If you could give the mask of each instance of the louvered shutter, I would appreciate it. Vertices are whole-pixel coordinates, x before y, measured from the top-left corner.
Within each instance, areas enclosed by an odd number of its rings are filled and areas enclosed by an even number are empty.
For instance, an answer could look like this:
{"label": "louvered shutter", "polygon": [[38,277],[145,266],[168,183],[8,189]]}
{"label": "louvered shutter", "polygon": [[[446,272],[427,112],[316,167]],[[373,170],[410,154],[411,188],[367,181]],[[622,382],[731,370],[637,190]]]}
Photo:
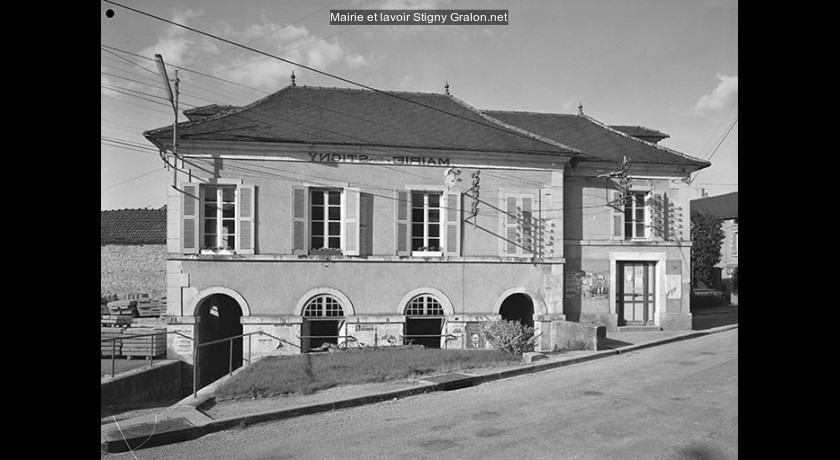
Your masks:
{"label": "louvered shutter", "polygon": [[307,227],[308,205],[307,193],[308,189],[305,187],[292,186],[291,208],[292,220],[292,254],[307,254]]}
{"label": "louvered shutter", "polygon": [[359,241],[360,233],[359,229],[360,203],[360,194],[359,189],[353,188],[346,188],[342,194],[344,219],[344,248],[343,255],[358,256],[360,253],[360,246]]}
{"label": "louvered shutter", "polygon": [[363,256],[372,254],[372,234],[373,230],[372,226],[373,206],[373,195],[366,193],[360,193],[359,220],[359,255]]}
{"label": "louvered shutter", "polygon": [[201,189],[198,183],[187,183],[182,186],[183,191],[182,198],[181,245],[182,253],[187,254],[198,254],[200,247],[199,241],[200,235],[200,229],[201,199],[200,195]]}
{"label": "louvered shutter", "polygon": [[648,197],[646,209],[649,214],[650,230],[650,235],[652,239],[662,240],[666,238],[667,209],[665,202],[665,194],[660,192],[653,192],[648,195]]}
{"label": "louvered shutter", "polygon": [[504,229],[505,241],[503,241],[503,253],[506,255],[516,255],[519,242],[518,237],[517,225],[518,221],[518,211],[517,207],[518,201],[516,196],[506,196],[504,224]]}
{"label": "louvered shutter", "polygon": [[252,185],[240,185],[237,189],[237,209],[239,213],[237,234],[238,236],[238,243],[237,252],[241,254],[255,254],[255,187]]}
{"label": "louvered shutter", "polygon": [[461,207],[462,197],[460,193],[452,193],[448,192],[444,194],[446,210],[445,215],[445,250],[444,254],[447,256],[461,256]]}
{"label": "louvered shutter", "polygon": [[617,240],[624,239],[624,205],[621,199],[621,193],[618,191],[612,191],[612,209],[613,207],[612,216],[613,224],[612,239]]}
{"label": "louvered shutter", "polygon": [[396,240],[395,244],[396,248],[396,254],[399,256],[410,256],[410,236],[409,231],[410,225],[409,216],[410,206],[409,195],[407,191],[396,191]]}
{"label": "louvered shutter", "polygon": [[533,198],[526,196],[521,198],[521,212],[519,226],[521,229],[520,233],[522,242],[522,248],[523,254],[528,255],[533,253],[533,245],[534,241],[533,236],[533,228],[532,224],[533,220]]}

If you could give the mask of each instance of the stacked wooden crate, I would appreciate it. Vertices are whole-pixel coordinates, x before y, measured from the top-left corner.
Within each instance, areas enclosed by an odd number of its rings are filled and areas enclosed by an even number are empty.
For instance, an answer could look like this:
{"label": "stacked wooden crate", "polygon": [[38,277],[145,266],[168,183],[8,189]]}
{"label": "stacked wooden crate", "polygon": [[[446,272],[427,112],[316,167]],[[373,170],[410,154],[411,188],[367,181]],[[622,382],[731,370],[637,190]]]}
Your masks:
{"label": "stacked wooden crate", "polygon": [[140,317],[157,317],[165,315],[167,309],[165,297],[158,299],[152,299],[146,298],[146,300],[138,300],[137,310]]}
{"label": "stacked wooden crate", "polygon": [[[105,341],[104,339],[101,343],[101,357],[122,356],[122,340],[115,340]],[[123,336],[122,331],[126,328],[120,327],[101,327],[100,330],[101,339],[114,338],[120,338]]]}
{"label": "stacked wooden crate", "polygon": [[[165,328],[139,327],[129,327],[123,329],[122,336],[123,336],[121,354],[129,359],[135,357],[142,358],[166,356],[166,341]],[[132,336],[136,336],[157,333],[157,335],[132,338]]]}
{"label": "stacked wooden crate", "polygon": [[132,317],[137,316],[137,300],[118,300],[114,301],[110,301],[107,305],[111,316],[122,316],[126,315]]}

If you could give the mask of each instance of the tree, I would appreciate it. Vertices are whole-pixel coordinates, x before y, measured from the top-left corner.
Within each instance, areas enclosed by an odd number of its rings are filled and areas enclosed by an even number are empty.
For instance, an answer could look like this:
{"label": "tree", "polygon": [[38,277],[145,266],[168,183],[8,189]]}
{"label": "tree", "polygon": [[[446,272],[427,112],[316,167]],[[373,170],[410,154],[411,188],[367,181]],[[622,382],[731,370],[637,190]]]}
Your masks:
{"label": "tree", "polygon": [[691,280],[692,287],[697,287],[701,282],[708,286],[712,286],[714,282],[715,265],[721,261],[721,248],[724,237],[721,222],[713,215],[707,211],[692,210],[690,218],[691,226],[691,265],[692,269]]}

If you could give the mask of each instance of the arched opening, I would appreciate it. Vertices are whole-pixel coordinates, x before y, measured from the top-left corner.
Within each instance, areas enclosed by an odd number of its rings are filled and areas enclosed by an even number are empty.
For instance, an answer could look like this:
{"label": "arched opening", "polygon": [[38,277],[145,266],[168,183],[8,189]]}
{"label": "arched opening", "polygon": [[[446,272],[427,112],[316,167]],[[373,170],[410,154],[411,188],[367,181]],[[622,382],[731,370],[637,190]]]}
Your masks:
{"label": "arched opening", "polygon": [[344,321],[344,311],[340,302],[337,298],[329,294],[322,294],[312,297],[305,305],[302,313],[303,319],[301,338],[301,352],[324,351],[332,344],[339,344],[338,336]]}
{"label": "arched opening", "polygon": [[506,298],[501,305],[500,312],[502,319],[506,320],[519,321],[523,326],[534,327],[533,317],[534,313],[534,306],[532,300],[528,295],[521,293],[514,293]]}
{"label": "arched opening", "polygon": [[[243,334],[241,321],[242,309],[236,300],[226,294],[213,294],[200,301],[196,308],[196,314],[199,318],[197,338],[200,345]],[[235,339],[199,347],[197,361],[199,366],[198,373],[199,385],[202,387],[228,374],[232,369],[236,369],[242,366],[243,342],[241,337]]]}
{"label": "arched opening", "polygon": [[445,317],[443,308],[438,300],[434,296],[422,294],[415,297],[410,300],[405,310],[406,319],[405,326],[404,343],[422,345],[426,348],[441,348],[441,334]]}

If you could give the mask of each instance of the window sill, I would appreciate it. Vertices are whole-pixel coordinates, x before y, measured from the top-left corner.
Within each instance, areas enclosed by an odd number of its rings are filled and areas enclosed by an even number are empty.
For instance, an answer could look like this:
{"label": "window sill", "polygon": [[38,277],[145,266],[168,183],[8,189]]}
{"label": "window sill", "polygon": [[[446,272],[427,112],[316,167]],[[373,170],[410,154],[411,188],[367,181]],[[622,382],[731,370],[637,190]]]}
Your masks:
{"label": "window sill", "polygon": [[338,249],[330,249],[326,250],[310,250],[307,255],[314,256],[339,256],[343,255],[342,251]]}
{"label": "window sill", "polygon": [[443,251],[412,251],[411,256],[414,257],[443,257]]}
{"label": "window sill", "polygon": [[236,253],[235,251],[231,250],[218,250],[206,249],[202,249],[200,252],[201,255],[235,255]]}

